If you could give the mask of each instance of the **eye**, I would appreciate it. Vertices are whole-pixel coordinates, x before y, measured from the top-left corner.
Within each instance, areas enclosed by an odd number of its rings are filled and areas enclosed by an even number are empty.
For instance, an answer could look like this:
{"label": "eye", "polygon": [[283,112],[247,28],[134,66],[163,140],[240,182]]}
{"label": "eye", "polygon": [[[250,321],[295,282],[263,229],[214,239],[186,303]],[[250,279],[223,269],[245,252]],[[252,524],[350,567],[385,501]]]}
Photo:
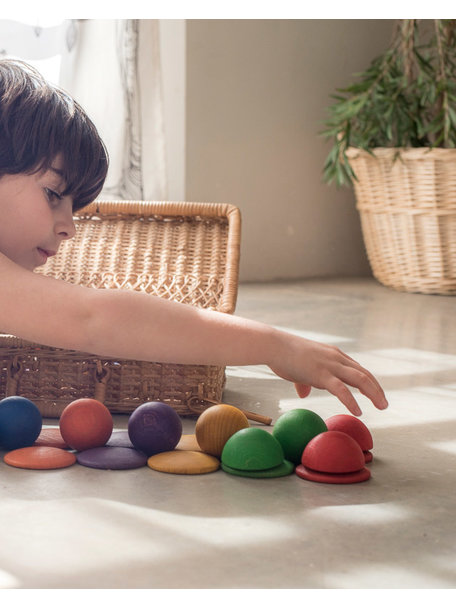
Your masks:
{"label": "eye", "polygon": [[44,190],[48,199],[49,203],[55,205],[56,207],[58,203],[62,200],[62,196],[57,192],[49,188],[45,187]]}

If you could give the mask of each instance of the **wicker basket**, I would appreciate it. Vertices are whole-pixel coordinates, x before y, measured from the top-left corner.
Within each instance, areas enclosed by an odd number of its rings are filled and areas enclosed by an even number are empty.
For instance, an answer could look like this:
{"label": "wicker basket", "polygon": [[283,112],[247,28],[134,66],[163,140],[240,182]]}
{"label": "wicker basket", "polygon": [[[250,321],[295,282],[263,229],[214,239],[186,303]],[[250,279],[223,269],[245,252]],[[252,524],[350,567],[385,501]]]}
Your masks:
{"label": "wicker basket", "polygon": [[[62,243],[58,256],[49,260],[41,273],[70,282],[98,288],[117,289],[131,289],[227,313],[234,312],[237,294],[240,239],[240,212],[235,206],[208,203],[122,202],[95,202],[76,215],[76,238]],[[100,400],[114,413],[130,413],[140,404],[153,399],[171,404],[180,415],[194,414],[199,404],[220,402],[225,381],[225,368],[212,366],[178,365],[96,358],[92,355],[37,345],[0,333],[1,396],[21,395],[32,400],[46,417],[59,417],[65,406],[73,400],[82,397],[92,397]]]}
{"label": "wicker basket", "polygon": [[361,217],[362,230],[368,257],[375,277],[384,285],[403,291],[431,294],[456,295],[456,149],[407,148],[376,148],[373,155],[361,150],[352,148],[346,152],[358,180],[354,182],[357,204]]}

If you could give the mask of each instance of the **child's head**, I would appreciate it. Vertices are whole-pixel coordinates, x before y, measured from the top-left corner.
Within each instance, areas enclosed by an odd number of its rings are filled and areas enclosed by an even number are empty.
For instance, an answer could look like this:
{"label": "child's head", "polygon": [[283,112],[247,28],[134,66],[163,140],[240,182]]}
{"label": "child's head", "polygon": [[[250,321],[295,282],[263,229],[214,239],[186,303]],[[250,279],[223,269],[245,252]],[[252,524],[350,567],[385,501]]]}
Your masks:
{"label": "child's head", "polygon": [[104,145],[95,127],[82,108],[64,91],[46,81],[35,69],[23,62],[11,59],[0,59],[0,177],[7,174],[15,175],[20,173],[31,174],[41,170],[48,170],[56,158],[60,158],[65,186],[65,191],[60,194],[72,196],[74,211],[94,200],[101,190],[106,176],[108,165],[108,156]]}

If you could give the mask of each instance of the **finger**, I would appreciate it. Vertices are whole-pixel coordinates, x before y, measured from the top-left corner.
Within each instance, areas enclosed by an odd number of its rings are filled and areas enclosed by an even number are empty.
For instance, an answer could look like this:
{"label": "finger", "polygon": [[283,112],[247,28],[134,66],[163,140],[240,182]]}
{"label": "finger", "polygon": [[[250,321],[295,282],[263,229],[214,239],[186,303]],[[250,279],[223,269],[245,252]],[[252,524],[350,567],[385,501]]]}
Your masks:
{"label": "finger", "polygon": [[[377,389],[381,395],[378,405],[379,409],[384,409],[389,406],[384,392],[380,384],[375,376],[367,369],[361,366],[358,361],[354,359],[347,354],[340,352],[352,363],[354,368],[368,376]],[[352,386],[356,385],[350,384]]]}
{"label": "finger", "polygon": [[353,415],[358,416],[362,415],[362,411],[352,393],[342,381],[336,378],[334,378],[327,384],[326,389],[341,401]]}
{"label": "finger", "polygon": [[297,393],[300,398],[305,398],[310,394],[312,386],[300,383],[295,383],[295,388]]}
{"label": "finger", "polygon": [[360,392],[371,400],[375,407],[379,409],[385,409],[388,405],[384,392],[379,383],[367,371],[367,370],[349,367],[345,367],[339,375],[340,380],[349,385],[360,390]]}

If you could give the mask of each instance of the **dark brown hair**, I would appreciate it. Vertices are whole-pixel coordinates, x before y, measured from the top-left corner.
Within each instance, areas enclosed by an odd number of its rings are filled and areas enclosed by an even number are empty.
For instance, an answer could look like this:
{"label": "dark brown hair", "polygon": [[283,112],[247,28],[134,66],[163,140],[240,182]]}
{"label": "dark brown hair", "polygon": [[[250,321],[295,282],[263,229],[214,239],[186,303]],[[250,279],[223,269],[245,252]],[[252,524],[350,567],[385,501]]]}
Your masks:
{"label": "dark brown hair", "polygon": [[24,62],[14,59],[0,59],[0,177],[6,174],[31,174],[51,167],[57,156],[61,156],[65,191],[59,194],[73,197],[73,209],[76,211],[94,200],[101,190],[106,177],[108,166],[108,154],[95,126],[81,107],[70,95],[58,87],[49,83],[32,67]]}

